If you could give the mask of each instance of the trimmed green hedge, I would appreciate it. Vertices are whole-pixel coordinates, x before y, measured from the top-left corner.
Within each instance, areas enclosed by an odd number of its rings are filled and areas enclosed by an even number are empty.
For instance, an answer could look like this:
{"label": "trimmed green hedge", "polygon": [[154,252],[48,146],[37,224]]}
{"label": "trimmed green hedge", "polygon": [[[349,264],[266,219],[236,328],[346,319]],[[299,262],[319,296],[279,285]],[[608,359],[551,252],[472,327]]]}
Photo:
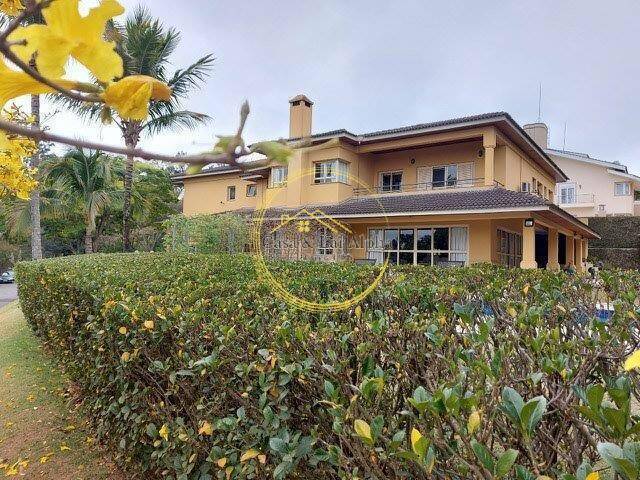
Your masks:
{"label": "trimmed green hedge", "polygon": [[[452,269],[414,267],[394,269],[359,309],[333,314],[311,314],[295,310],[275,297],[257,277],[250,257],[160,254],[90,255],[17,265],[20,304],[32,328],[63,362],[83,393],[83,404],[102,440],[110,444],[123,463],[150,476],[185,479],[234,478],[503,478],[534,479],[539,475],[585,480],[598,443],[610,463],[623,454],[613,445],[638,439],[639,424],[629,408],[638,388],[637,375],[622,373],[622,361],[640,341],[638,325],[640,273],[605,272],[598,285],[588,278],[537,271],[507,270],[488,265]],[[270,265],[291,290],[308,299],[343,299],[364,288],[377,273],[376,267],[296,262]],[[612,300],[616,310],[609,319],[598,318],[595,302]]]}

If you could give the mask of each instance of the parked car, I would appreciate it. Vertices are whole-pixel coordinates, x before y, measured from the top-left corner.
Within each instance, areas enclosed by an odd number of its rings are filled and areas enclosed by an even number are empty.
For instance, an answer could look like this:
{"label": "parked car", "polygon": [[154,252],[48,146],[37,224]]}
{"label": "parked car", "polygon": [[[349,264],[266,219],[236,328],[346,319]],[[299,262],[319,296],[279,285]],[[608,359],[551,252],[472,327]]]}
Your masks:
{"label": "parked car", "polygon": [[5,272],[0,276],[0,284],[7,284],[14,283],[15,279],[13,270],[9,270]]}

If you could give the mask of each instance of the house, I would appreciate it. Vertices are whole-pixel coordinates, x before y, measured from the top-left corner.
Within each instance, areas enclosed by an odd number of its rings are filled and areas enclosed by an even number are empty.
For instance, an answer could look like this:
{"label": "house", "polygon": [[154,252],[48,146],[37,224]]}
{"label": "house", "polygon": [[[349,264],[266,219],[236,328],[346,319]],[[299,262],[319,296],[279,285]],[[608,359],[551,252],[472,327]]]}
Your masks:
{"label": "house", "polygon": [[[200,173],[175,178],[184,185],[184,213],[188,215],[225,212],[254,213],[264,208],[261,217],[272,223],[261,232],[264,252],[278,257],[329,260],[351,259],[379,263],[385,258],[395,264],[459,265],[477,262],[488,262],[525,268],[547,267],[554,270],[568,263],[584,269],[589,240],[599,236],[589,226],[554,203],[557,184],[568,181],[568,177],[549,155],[507,113],[498,112],[360,134],[341,129],[322,133],[312,133],[313,102],[303,94],[290,99],[290,129],[288,142],[296,148],[287,166],[253,160],[245,162],[243,169],[218,165]],[[338,221],[345,229],[333,228],[327,218]],[[290,232],[296,241],[287,241]]]}
{"label": "house", "polygon": [[599,216],[640,215],[640,177],[629,173],[626,166],[616,163],[593,158],[586,154],[571,152],[550,148],[548,144],[548,137],[549,133],[547,125],[543,123],[536,123],[523,126],[526,132],[544,149],[547,154],[569,177],[567,181],[557,183],[555,194],[558,205],[579,218],[586,218]]}

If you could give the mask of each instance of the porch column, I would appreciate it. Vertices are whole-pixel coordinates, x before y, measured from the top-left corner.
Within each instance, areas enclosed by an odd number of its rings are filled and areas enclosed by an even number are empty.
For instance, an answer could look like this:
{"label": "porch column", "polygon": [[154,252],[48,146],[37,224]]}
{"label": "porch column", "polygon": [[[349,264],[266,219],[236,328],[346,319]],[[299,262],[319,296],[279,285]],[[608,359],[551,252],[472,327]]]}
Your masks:
{"label": "porch column", "polygon": [[525,269],[533,269],[537,268],[537,263],[535,259],[535,222],[530,222],[533,223],[529,226],[525,225],[529,220],[523,220],[522,241],[522,260],[520,264],[520,268]]}
{"label": "porch column", "polygon": [[575,237],[575,267],[578,272],[584,272],[583,251],[582,247],[584,242],[579,237]]}
{"label": "porch column", "polygon": [[588,242],[587,238],[582,240],[583,244],[583,258],[586,260],[588,260]]}
{"label": "porch column", "polygon": [[552,270],[559,270],[558,253],[558,241],[559,239],[558,230],[554,228],[548,228],[548,258],[547,269]]}
{"label": "porch column", "polygon": [[495,177],[495,163],[494,158],[496,143],[496,130],[492,128],[483,133],[484,162],[484,186],[493,186]]}
{"label": "porch column", "polygon": [[574,248],[574,239],[573,235],[570,234],[566,236],[566,264],[569,265],[575,265]]}

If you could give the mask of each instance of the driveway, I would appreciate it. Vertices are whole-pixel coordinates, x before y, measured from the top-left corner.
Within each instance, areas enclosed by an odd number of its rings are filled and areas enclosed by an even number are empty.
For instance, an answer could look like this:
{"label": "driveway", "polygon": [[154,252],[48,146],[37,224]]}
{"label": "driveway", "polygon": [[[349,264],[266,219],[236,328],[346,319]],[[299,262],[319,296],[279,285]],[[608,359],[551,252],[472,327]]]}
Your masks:
{"label": "driveway", "polygon": [[11,284],[0,284],[0,308],[7,304],[17,299],[17,288],[15,283]]}

